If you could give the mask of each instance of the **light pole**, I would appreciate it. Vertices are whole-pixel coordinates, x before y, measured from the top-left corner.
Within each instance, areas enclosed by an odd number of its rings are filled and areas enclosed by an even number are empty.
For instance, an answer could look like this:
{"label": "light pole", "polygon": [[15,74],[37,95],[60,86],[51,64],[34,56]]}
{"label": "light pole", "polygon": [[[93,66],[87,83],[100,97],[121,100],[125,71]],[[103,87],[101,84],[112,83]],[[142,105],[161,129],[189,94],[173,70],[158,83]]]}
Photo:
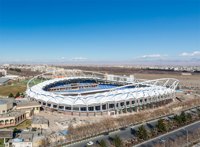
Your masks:
{"label": "light pole", "polygon": [[186,146],[188,147],[188,130],[185,128],[182,130],[186,131],[186,137],[187,139],[186,138],[187,143]]}
{"label": "light pole", "polygon": [[72,143],[72,135],[70,135],[71,145]]}
{"label": "light pole", "polygon": [[166,147],[166,140],[161,138],[160,137],[160,142],[164,143],[164,147]]}

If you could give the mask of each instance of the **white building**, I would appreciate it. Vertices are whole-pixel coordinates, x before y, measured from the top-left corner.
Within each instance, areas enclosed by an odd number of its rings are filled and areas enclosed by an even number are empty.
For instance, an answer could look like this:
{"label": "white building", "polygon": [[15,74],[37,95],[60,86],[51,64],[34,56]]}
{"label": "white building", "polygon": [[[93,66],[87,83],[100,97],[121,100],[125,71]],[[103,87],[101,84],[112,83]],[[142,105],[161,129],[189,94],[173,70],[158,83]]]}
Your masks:
{"label": "white building", "polygon": [[124,76],[107,75],[103,75],[103,78],[98,77],[93,74],[85,75],[80,76],[76,76],[72,75],[71,77],[59,78],[54,79],[45,81],[27,89],[26,93],[29,98],[38,102],[46,109],[51,109],[57,110],[66,114],[83,116],[112,115],[119,114],[129,112],[136,112],[143,109],[148,108],[152,108],[169,103],[174,99],[175,95],[175,90],[179,82],[177,79],[168,78],[152,80],[149,80],[141,82],[135,82],[133,76],[128,77]]}
{"label": "white building", "polygon": [[3,69],[0,69],[0,73],[2,76],[6,76],[7,74],[7,70]]}
{"label": "white building", "polygon": [[12,147],[33,147],[33,134],[28,132],[22,132],[19,137],[12,140]]}

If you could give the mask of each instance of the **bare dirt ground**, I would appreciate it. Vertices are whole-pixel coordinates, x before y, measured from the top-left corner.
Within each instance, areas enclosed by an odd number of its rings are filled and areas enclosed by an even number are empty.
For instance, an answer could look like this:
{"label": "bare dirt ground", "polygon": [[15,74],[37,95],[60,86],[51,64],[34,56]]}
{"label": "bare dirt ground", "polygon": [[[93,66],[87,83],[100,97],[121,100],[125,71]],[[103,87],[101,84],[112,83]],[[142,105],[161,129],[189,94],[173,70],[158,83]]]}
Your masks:
{"label": "bare dirt ground", "polygon": [[[38,114],[36,115],[42,116],[47,119],[49,120],[49,126],[51,131],[54,132],[59,131],[57,130],[62,130],[66,129],[67,123],[68,123],[72,120],[74,119],[77,121],[72,121],[74,126],[79,125],[93,123],[97,122],[106,117],[102,116],[98,116],[94,117],[82,116],[81,117],[77,116],[66,115],[62,113],[59,113],[55,111],[54,112],[46,111],[42,111]],[[64,123],[63,125],[60,123]]]}
{"label": "bare dirt ground", "polygon": [[199,90],[200,86],[200,74],[192,75],[185,76],[180,74],[153,74],[139,73],[134,74],[135,76],[135,78],[144,79],[151,79],[166,78],[175,78],[179,80],[180,82],[180,86],[185,89],[186,87],[186,89],[190,89]]}

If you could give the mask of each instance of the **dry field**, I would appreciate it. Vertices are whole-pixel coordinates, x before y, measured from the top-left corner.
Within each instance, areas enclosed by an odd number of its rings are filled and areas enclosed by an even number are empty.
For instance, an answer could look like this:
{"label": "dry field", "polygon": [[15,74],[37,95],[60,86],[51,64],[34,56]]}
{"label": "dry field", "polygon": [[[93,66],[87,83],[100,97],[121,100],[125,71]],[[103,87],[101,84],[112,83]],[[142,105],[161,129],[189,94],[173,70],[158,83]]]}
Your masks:
{"label": "dry field", "polygon": [[200,74],[193,75],[187,76],[186,76],[179,74],[149,74],[138,73],[134,74],[136,78],[143,79],[151,79],[166,78],[175,78],[179,80],[180,80],[180,86],[185,87],[185,86],[189,88],[189,87],[194,88],[194,87],[196,88],[200,88]]}
{"label": "dry field", "polygon": [[13,93],[15,96],[18,92],[23,93],[26,89],[26,83],[22,82],[16,83],[18,82],[15,82],[13,83],[9,85],[9,84],[1,86],[0,87],[0,96],[7,96],[11,93]]}
{"label": "dry field", "polygon": [[139,69],[132,67],[133,68],[123,67],[108,67],[86,66],[60,66],[66,69],[79,69],[83,70],[100,72],[105,73],[120,75],[135,75],[136,78],[143,79],[149,79],[168,78],[175,78],[179,80],[180,80],[180,84],[182,87],[182,88],[198,90],[200,89],[200,74],[196,74],[189,76],[185,76],[181,74],[183,72],[173,71],[154,70],[151,70]]}
{"label": "dry field", "polygon": [[[0,96],[4,97],[5,95],[5,97],[9,95],[11,93],[13,93],[15,96],[18,92],[21,93],[22,93],[26,91],[28,79],[26,80],[14,81],[14,82],[6,84],[7,85],[1,85],[0,88]],[[31,85],[34,85],[39,83],[42,82],[40,79],[36,79],[33,84],[32,82]]]}

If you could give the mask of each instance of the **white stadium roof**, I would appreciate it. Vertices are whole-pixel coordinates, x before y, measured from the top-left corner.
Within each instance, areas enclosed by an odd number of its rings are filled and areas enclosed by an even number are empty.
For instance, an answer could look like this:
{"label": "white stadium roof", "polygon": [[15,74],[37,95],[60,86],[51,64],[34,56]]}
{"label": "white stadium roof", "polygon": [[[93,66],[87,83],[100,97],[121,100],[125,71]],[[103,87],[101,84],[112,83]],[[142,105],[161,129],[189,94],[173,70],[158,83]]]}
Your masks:
{"label": "white stadium roof", "polygon": [[[139,87],[123,89],[120,87],[124,87],[128,86],[128,85],[110,89],[110,90],[105,92],[92,94],[84,95],[68,96],[64,96],[59,93],[54,93],[47,91],[43,90],[44,87],[59,81],[74,79],[100,79],[96,77],[67,77],[65,78],[59,78],[46,81],[29,88],[28,88],[26,92],[28,96],[35,99],[39,101],[43,101],[49,103],[54,103],[60,105],[97,105],[100,103],[104,103],[118,101],[122,101],[136,99],[151,97],[167,94],[169,94],[173,93],[178,83],[178,80],[174,79],[167,78],[163,79],[153,80],[142,82],[129,84],[131,85],[135,85],[144,84],[148,85],[148,87]],[[163,84],[161,85],[157,84],[161,81]]]}

